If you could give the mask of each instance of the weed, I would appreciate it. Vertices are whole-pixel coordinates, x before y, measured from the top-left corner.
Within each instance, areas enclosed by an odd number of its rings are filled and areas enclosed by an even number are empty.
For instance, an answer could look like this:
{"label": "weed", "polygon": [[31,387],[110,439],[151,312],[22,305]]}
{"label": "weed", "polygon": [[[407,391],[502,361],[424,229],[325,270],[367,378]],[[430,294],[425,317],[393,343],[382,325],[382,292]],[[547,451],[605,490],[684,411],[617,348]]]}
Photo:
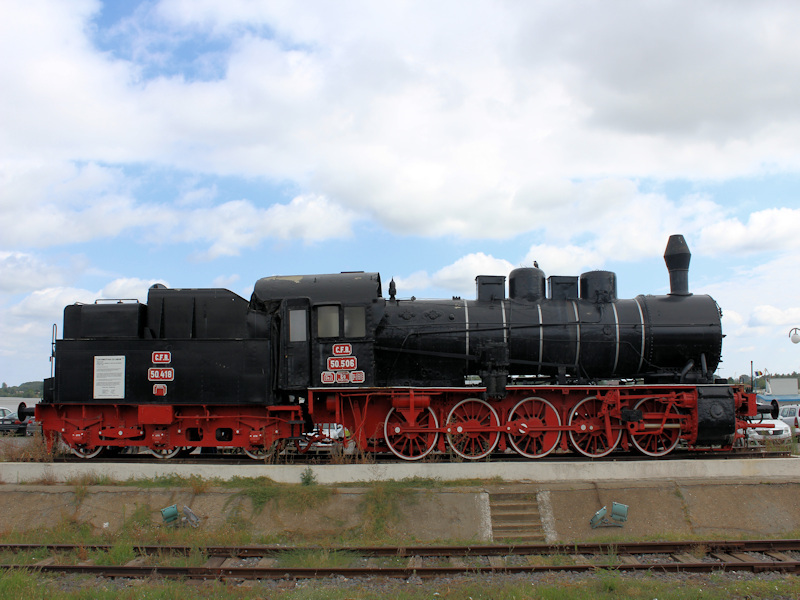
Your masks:
{"label": "weed", "polygon": [[704,558],[708,554],[709,550],[708,546],[704,544],[696,544],[691,547],[688,553],[695,557],[699,559]]}
{"label": "weed", "polygon": [[115,483],[110,476],[106,474],[100,474],[93,472],[88,472],[70,478],[64,481],[64,485],[69,485],[86,487],[104,485],[112,485]]}
{"label": "weed", "polygon": [[606,555],[606,565],[611,566],[616,565],[620,563],[618,550],[616,545],[611,544],[608,547]]}
{"label": "weed", "polygon": [[[259,514],[268,502],[283,503],[305,510],[318,506],[332,496],[333,490],[329,487],[317,485],[314,477],[312,483],[306,483],[300,486],[287,484],[279,484],[266,477],[252,478],[233,477],[229,482],[224,482],[225,487],[239,488],[237,494],[233,496],[229,502],[238,496],[244,496],[250,499],[254,513]],[[303,474],[310,471],[313,478],[313,472],[308,469]]]}
{"label": "weed", "polygon": [[238,533],[246,531],[252,528],[252,523],[242,515],[242,509],[241,505],[234,506],[228,514],[225,522],[227,527]]}
{"label": "weed", "polygon": [[99,475],[93,472],[79,475],[65,482],[68,485],[73,485],[74,501],[75,505],[80,505],[84,500],[88,493],[89,487],[97,485],[108,485],[112,482],[108,475]]}
{"label": "weed", "polygon": [[317,478],[312,468],[308,466],[301,474],[301,484],[305,486],[311,486],[317,484]]}
{"label": "weed", "polygon": [[186,568],[195,567],[199,567],[205,564],[208,560],[208,555],[198,547],[192,547],[187,555],[177,555],[170,553],[160,553],[157,558],[157,564],[167,567]]}
{"label": "weed", "polygon": [[5,462],[53,462],[54,459],[65,454],[64,450],[60,448],[60,444],[54,444],[49,451],[43,435],[36,435],[19,441],[19,443],[11,444],[3,444],[0,448],[0,461]]}
{"label": "weed", "polygon": [[278,555],[278,565],[285,568],[343,568],[350,567],[359,557],[348,552],[325,549],[301,549],[282,553]]}
{"label": "weed", "polygon": [[615,571],[603,570],[598,571],[597,583],[596,584],[600,591],[604,593],[617,593],[621,588],[622,579],[619,573]]}
{"label": "weed", "polygon": [[392,480],[383,482],[375,483],[365,495],[360,506],[363,514],[363,535],[374,538],[383,538],[393,533],[393,525],[399,518],[399,509],[402,504],[415,504],[417,491],[414,480],[403,480],[399,481]]}
{"label": "weed", "polygon": [[53,471],[46,467],[44,471],[41,476],[37,479],[24,482],[34,485],[60,485],[61,483],[58,479]]}
{"label": "weed", "polygon": [[216,478],[205,479],[197,475],[185,476],[174,474],[168,474],[166,475],[160,475],[147,479],[141,479],[131,478],[121,483],[121,485],[143,488],[190,488],[196,493],[200,493],[205,492],[212,487],[216,485],[222,485],[222,481]]}
{"label": "weed", "polygon": [[31,565],[51,555],[50,552],[45,548],[39,548],[35,549],[16,552],[10,551],[6,551],[0,552],[0,564]]}
{"label": "weed", "polygon": [[94,560],[96,564],[103,565],[123,565],[131,561],[137,557],[137,553],[131,544],[122,541],[118,541],[112,545],[107,552],[99,553]]}

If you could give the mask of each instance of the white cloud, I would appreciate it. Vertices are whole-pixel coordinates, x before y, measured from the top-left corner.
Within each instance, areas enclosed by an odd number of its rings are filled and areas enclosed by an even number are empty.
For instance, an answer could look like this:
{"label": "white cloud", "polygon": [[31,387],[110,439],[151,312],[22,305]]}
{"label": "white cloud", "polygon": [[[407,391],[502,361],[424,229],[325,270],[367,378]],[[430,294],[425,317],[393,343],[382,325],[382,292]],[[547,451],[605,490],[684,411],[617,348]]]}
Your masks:
{"label": "white cloud", "polygon": [[29,319],[38,319],[49,318],[54,322],[58,322],[65,306],[76,303],[92,303],[99,297],[98,293],[83,289],[66,287],[53,287],[34,291],[8,311],[18,322]]}
{"label": "white cloud", "polygon": [[793,307],[786,309],[782,309],[769,305],[760,305],[754,307],[749,320],[748,325],[752,327],[767,326],[775,326],[786,327],[793,323],[800,323],[800,307]]}
{"label": "white cloud", "polygon": [[599,268],[603,261],[598,253],[583,247],[571,245],[556,246],[548,245],[534,245],[529,250],[524,260],[525,265],[530,266],[536,261],[540,268],[544,270],[546,275],[574,275],[592,269]]}
{"label": "white cloud", "polygon": [[331,238],[350,236],[355,214],[322,197],[298,196],[287,204],[275,204],[265,209],[254,206],[251,202],[243,200],[227,202],[221,205],[206,209],[198,209],[185,215],[186,225],[180,236],[185,241],[203,240],[211,244],[207,254],[209,258],[238,255],[242,248],[252,248],[266,238],[289,240],[300,239],[308,243]]}
{"label": "white cloud", "polygon": [[[620,5],[616,11],[600,4],[562,5],[476,3],[467,14],[458,3],[344,4],[315,3],[311,6],[209,1],[163,1],[137,11],[120,33],[130,44],[163,45],[173,31],[176,43],[161,50],[181,60],[180,40],[200,39],[199,54],[220,52],[212,42],[228,43],[220,77],[200,82],[165,70],[143,78],[136,52],[124,59],[97,50],[86,35],[88,22],[101,5],[87,2],[67,10],[62,2],[13,3],[5,7],[6,55],[16,56],[0,74],[8,91],[4,114],[13,115],[0,147],[66,160],[139,161],[190,170],[294,180],[307,187],[303,193],[329,198],[344,208],[365,212],[390,229],[401,232],[498,238],[526,231],[576,178],[707,177],[759,172],[765,166],[800,167],[794,141],[800,130],[800,107],[796,103],[800,58],[792,27],[799,10],[789,5],[739,6],[720,21],[716,4],[701,8],[682,2],[654,6]],[[130,204],[123,201],[112,211],[130,219]],[[228,254],[230,244],[222,239],[210,254]],[[618,212],[608,205],[595,210],[609,219]]]}
{"label": "white cloud", "polygon": [[356,213],[324,197],[309,195],[297,196],[285,204],[275,203],[262,209],[249,200],[232,200],[217,205],[211,204],[218,193],[215,186],[190,186],[182,191],[174,204],[137,201],[134,196],[138,182],[118,169],[96,165],[9,163],[0,183],[0,214],[3,222],[15,224],[4,232],[2,244],[8,248],[22,246],[43,248],[78,243],[136,233],[141,239],[162,245],[178,241],[192,243],[200,241],[208,244],[207,257],[237,255],[241,249],[254,247],[265,239],[300,239],[308,242],[350,236]]}
{"label": "white cloud", "polygon": [[0,217],[4,223],[14,223],[4,233],[2,243],[6,248],[21,247],[44,247],[77,243],[114,236],[131,227],[140,226],[153,221],[153,210],[138,205],[130,195],[132,183],[119,169],[103,167],[93,163],[82,165],[60,162],[37,163],[33,161],[5,161],[0,158],[0,199]]}
{"label": "white cloud", "polygon": [[146,303],[148,290],[154,284],[159,283],[169,286],[166,281],[157,279],[145,280],[137,278],[120,278],[114,280],[105,286],[97,295],[98,298],[109,299],[132,300],[138,300]]}
{"label": "white cloud", "polygon": [[51,285],[64,283],[67,274],[64,267],[47,263],[37,256],[20,252],[6,252],[0,251],[0,293],[15,293],[26,292]]}
{"label": "white cloud", "polygon": [[[442,268],[431,275],[423,271],[416,272],[405,278],[395,278],[399,296],[406,297],[432,289],[441,290],[448,294],[452,294],[474,299],[476,290],[475,278],[479,275],[501,275],[506,276],[514,267],[510,262],[482,253],[473,253],[460,258],[453,263]],[[388,293],[388,284],[386,289]]]}
{"label": "white cloud", "polygon": [[788,333],[791,328],[800,326],[800,280],[792,274],[797,272],[795,251],[789,250],[762,264],[750,264],[725,281],[720,281],[699,286],[694,293],[707,293],[713,296],[723,311],[723,331],[726,335],[723,344],[723,373],[727,376],[736,373],[749,373],[749,360],[754,360],[757,368],[767,367],[774,373],[789,373],[800,370],[800,352],[788,341]]}
{"label": "white cloud", "polygon": [[[6,318],[0,321],[0,355],[4,361],[3,378],[11,380],[15,384],[28,380],[27,372],[38,372],[40,377],[44,374],[50,352],[49,345],[51,340],[53,323],[57,326],[60,337],[63,320],[63,311],[66,306],[77,303],[92,304],[98,299],[137,299],[142,302],[146,301],[147,291],[151,284],[156,282],[132,278],[121,278],[109,282],[103,289],[96,291],[72,287],[47,287],[34,291],[12,305],[3,307]],[[17,376],[16,369],[26,374]]]}
{"label": "white cloud", "polygon": [[733,252],[738,253],[795,249],[800,247],[800,209],[780,208],[770,208],[749,214],[746,224],[736,218],[730,218],[712,223],[702,229],[699,240],[701,248],[706,252],[716,254]]}

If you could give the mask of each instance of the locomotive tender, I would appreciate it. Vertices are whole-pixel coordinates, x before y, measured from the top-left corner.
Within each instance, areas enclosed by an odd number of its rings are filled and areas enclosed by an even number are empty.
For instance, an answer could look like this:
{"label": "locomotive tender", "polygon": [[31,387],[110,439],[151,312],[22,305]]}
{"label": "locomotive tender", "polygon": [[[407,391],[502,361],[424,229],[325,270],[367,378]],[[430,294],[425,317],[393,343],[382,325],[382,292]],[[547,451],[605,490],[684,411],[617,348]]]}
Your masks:
{"label": "locomotive tender", "polygon": [[688,292],[689,250],[682,236],[671,236],[665,255],[672,290],[667,295],[617,299],[615,273],[594,270],[577,277],[546,277],[538,267],[517,268],[509,274],[507,298],[504,276],[478,276],[476,299],[426,300],[397,298],[393,280],[384,299],[379,273],[366,272],[263,278],[256,283],[250,302],[225,289],[170,289],[158,284],[149,289],[147,305],[134,301],[102,301],[65,307],[62,339],[54,340],[55,375],[45,381],[45,396],[34,412],[50,445],[59,437],[81,458],[131,446],[144,447],[163,459],[197,447],[234,447],[259,460],[289,445],[303,451],[324,437],[320,423],[343,424],[348,447],[371,453],[390,452],[404,460],[418,460],[432,453],[454,453],[466,459],[480,459],[500,450],[538,459],[556,450],[574,450],[592,459],[632,447],[649,456],[665,456],[682,440],[691,448],[729,448],[748,418],[757,414],[755,396],[714,377],[721,353],[720,309],[711,297]]}

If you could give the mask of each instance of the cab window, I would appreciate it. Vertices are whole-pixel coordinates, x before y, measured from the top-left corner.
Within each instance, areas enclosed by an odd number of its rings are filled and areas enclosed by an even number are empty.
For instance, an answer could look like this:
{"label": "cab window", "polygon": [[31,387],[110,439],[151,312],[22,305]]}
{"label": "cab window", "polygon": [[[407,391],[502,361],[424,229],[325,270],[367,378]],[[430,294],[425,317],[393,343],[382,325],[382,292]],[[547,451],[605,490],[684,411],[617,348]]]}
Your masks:
{"label": "cab window", "polygon": [[289,310],[289,342],[304,342],[307,338],[307,329],[306,324],[307,320],[306,315],[306,310]]}
{"label": "cab window", "polygon": [[365,307],[361,306],[357,307],[344,307],[344,323],[345,337],[350,338],[366,337],[366,316]]}
{"label": "cab window", "polygon": [[339,310],[338,306],[319,306],[317,309],[317,334],[319,338],[332,337],[339,337],[340,333],[339,322]]}

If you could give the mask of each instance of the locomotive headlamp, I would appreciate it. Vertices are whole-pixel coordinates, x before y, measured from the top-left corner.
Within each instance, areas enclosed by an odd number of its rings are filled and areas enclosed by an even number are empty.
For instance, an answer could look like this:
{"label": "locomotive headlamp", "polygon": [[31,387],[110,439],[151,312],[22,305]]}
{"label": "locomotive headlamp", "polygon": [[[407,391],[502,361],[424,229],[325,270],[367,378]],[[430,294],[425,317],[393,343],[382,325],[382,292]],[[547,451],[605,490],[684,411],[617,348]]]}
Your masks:
{"label": "locomotive headlamp", "polygon": [[800,343],[800,328],[794,328],[790,330],[789,334],[790,340],[791,338],[792,343],[796,344]]}

